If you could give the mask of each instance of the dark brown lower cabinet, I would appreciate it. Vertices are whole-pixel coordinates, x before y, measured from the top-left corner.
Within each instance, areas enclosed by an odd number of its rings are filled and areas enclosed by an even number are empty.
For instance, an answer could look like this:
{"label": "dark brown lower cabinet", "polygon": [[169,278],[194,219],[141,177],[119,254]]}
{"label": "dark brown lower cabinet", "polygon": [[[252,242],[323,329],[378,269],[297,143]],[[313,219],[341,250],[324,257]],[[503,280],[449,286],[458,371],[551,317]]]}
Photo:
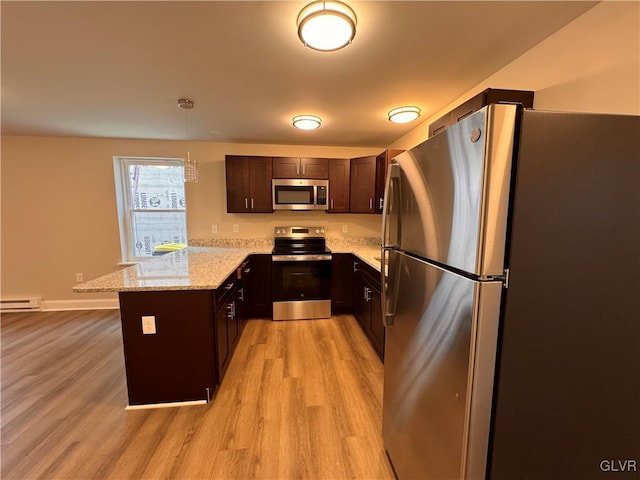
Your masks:
{"label": "dark brown lower cabinet", "polygon": [[369,340],[381,359],[384,358],[385,329],[382,317],[382,305],[380,283],[380,273],[352,254],[340,253],[334,253],[332,261],[332,314],[353,313]]}
{"label": "dark brown lower cabinet", "polygon": [[218,307],[214,315],[217,340],[217,371],[219,382],[221,382],[227,370],[237,340],[240,333],[238,323],[235,314],[235,296],[238,288],[234,287],[227,300]]}
{"label": "dark brown lower cabinet", "polygon": [[247,305],[247,311],[249,318],[272,318],[272,298],[271,285],[272,281],[271,262],[271,254],[254,254],[249,256],[248,261],[248,273],[246,267],[243,273],[244,298]]}
{"label": "dark brown lower cabinet", "polygon": [[[119,296],[129,405],[138,405],[211,399],[218,383],[215,354],[215,336],[211,314],[213,307],[214,298],[210,290],[189,291],[120,292]],[[142,317],[154,317],[156,334],[143,334]]]}
{"label": "dark brown lower cabinet", "polygon": [[380,273],[365,263],[356,259],[354,263],[355,278],[354,282],[355,288],[354,296],[355,306],[355,316],[381,359],[384,360],[384,347],[385,333],[382,315],[382,307],[380,283]]}
{"label": "dark brown lower cabinet", "polygon": [[331,271],[332,275],[331,304],[331,311],[333,315],[349,313],[353,313],[354,309],[354,255],[347,253],[334,253],[332,256],[332,262]]}
{"label": "dark brown lower cabinet", "polygon": [[[217,290],[160,291],[140,292],[119,292],[127,386],[130,405],[139,405],[204,400],[210,400],[225,374],[242,331],[242,318],[239,314],[242,292],[234,271]],[[143,317],[152,317],[155,324],[155,333],[145,334],[142,327]]]}

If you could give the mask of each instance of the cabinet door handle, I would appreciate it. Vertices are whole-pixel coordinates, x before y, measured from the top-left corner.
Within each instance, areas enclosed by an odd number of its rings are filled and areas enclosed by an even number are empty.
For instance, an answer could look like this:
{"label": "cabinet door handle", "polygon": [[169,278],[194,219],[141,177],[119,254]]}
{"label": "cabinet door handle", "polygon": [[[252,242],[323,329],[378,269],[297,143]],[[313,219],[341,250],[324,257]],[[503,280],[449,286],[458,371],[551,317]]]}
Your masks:
{"label": "cabinet door handle", "polygon": [[244,301],[245,300],[244,295],[244,288],[240,288],[242,289],[239,289],[239,299],[240,301]]}
{"label": "cabinet door handle", "polygon": [[251,208],[253,211],[254,207],[254,200],[255,199],[251,198]]}
{"label": "cabinet door handle", "polygon": [[334,199],[331,199],[330,202],[330,208],[333,209],[334,207]]}
{"label": "cabinet door handle", "polygon": [[300,167],[298,164],[296,167],[296,176],[300,176]]}
{"label": "cabinet door handle", "polygon": [[370,295],[371,291],[371,289],[366,286],[364,286],[364,300],[368,303],[371,299]]}
{"label": "cabinet door handle", "polygon": [[369,209],[372,210],[373,210],[373,198],[370,198],[369,201]]}
{"label": "cabinet door handle", "polygon": [[353,264],[353,272],[357,272],[358,270],[358,263],[354,261]]}
{"label": "cabinet door handle", "polygon": [[247,268],[245,268],[244,271],[245,274],[249,274],[251,271],[251,267]]}
{"label": "cabinet door handle", "polygon": [[229,290],[233,288],[233,283],[229,283],[231,284],[227,284],[224,288],[226,289],[224,290]]}
{"label": "cabinet door handle", "polygon": [[302,168],[302,175],[305,176],[306,174],[306,165],[303,165]]}
{"label": "cabinet door handle", "polygon": [[383,208],[383,204],[384,200],[383,197],[380,197],[379,202],[379,209],[382,210]]}
{"label": "cabinet door handle", "polygon": [[245,198],[245,209],[248,209],[248,200],[249,199]]}

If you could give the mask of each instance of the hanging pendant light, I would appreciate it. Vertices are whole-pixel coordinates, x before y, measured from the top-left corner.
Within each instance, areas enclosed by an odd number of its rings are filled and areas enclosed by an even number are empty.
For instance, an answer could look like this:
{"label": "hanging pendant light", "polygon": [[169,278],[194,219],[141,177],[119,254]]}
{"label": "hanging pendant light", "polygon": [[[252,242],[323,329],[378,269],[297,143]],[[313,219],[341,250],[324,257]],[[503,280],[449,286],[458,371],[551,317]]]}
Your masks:
{"label": "hanging pendant light", "polygon": [[189,134],[188,111],[194,108],[194,104],[193,100],[181,98],[178,102],[179,107],[185,110],[185,138],[187,146],[187,157],[183,164],[184,176],[184,182],[198,182],[198,169],[197,162],[191,159],[189,144]]}
{"label": "hanging pendant light", "polygon": [[300,12],[297,19],[298,35],[304,45],[319,51],[334,51],[342,48],[351,43],[355,35],[357,19],[353,10],[347,5],[339,1],[315,1],[304,7]]}

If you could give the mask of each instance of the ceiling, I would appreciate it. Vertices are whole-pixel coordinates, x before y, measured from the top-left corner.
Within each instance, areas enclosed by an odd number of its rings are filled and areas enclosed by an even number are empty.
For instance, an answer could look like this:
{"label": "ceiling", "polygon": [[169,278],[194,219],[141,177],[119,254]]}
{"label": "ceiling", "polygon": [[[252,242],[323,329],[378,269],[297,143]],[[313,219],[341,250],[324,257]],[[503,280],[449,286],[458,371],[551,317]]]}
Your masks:
{"label": "ceiling", "polygon": [[[386,112],[394,107],[409,104],[421,106],[424,120],[596,4],[597,2],[483,1],[348,1],[358,17],[357,33],[351,45],[336,52],[318,52],[303,46],[297,37],[296,16],[306,1],[262,1],[20,2],[1,1],[1,126],[3,135],[77,136],[185,140],[187,118],[176,102],[181,96],[194,100],[195,108],[188,112],[189,140],[241,143],[386,147],[416,125],[397,125],[387,121]],[[297,114],[314,114],[324,118],[321,129],[302,132],[292,127],[291,118]]]}

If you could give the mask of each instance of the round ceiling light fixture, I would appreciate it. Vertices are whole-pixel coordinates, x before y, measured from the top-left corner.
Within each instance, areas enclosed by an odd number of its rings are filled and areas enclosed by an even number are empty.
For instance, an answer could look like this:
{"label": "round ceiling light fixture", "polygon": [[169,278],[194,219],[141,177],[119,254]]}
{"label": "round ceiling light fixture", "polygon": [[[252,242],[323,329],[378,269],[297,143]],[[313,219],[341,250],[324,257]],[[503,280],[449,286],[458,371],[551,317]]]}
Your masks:
{"label": "round ceiling light fixture", "polygon": [[293,117],[292,122],[295,127],[299,129],[306,130],[312,130],[320,127],[323,120],[319,117],[314,115],[300,115]]}
{"label": "round ceiling light fixture", "polygon": [[342,48],[349,44],[355,36],[357,19],[353,10],[347,5],[339,1],[315,1],[304,7],[300,12],[297,19],[298,35],[303,44],[315,50],[324,51],[334,51]]}
{"label": "round ceiling light fixture", "polygon": [[393,109],[388,112],[388,118],[391,122],[396,123],[408,123],[415,120],[420,117],[421,110],[419,107],[413,106],[404,106]]}

